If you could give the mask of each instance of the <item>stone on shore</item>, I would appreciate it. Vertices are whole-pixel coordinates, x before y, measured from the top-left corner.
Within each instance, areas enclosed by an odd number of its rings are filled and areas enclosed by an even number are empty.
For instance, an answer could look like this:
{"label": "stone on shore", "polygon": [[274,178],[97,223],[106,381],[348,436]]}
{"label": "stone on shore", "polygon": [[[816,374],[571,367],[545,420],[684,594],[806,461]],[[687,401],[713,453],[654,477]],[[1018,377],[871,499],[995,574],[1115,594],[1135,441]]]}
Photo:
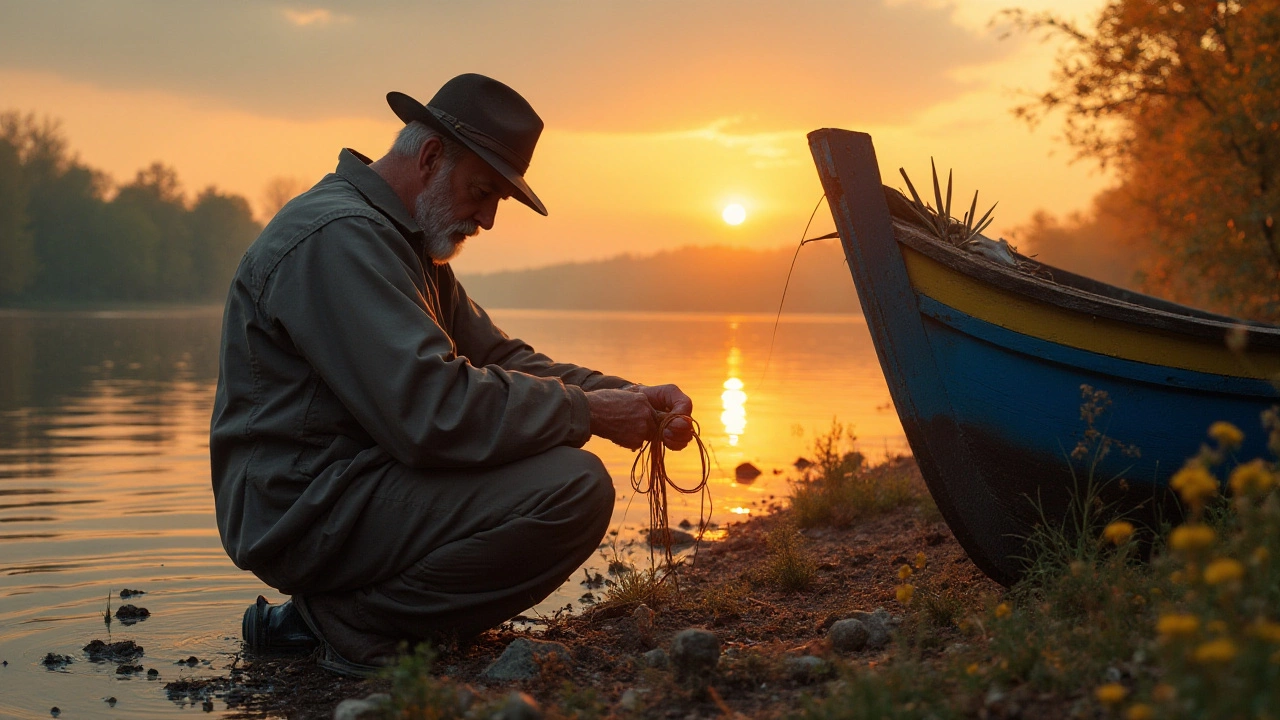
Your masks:
{"label": "stone on shore", "polygon": [[864,623],[857,619],[850,618],[841,620],[833,624],[828,632],[828,638],[834,650],[841,653],[847,653],[861,651],[866,647],[870,634]]}
{"label": "stone on shore", "polygon": [[512,692],[497,715],[497,720],[542,720],[543,714],[536,700],[523,692]]}
{"label": "stone on shore", "polygon": [[720,642],[714,634],[704,629],[691,628],[682,631],[676,635],[672,643],[670,657],[677,681],[691,689],[705,687],[710,681],[716,669],[720,655]]}
{"label": "stone on shore", "polygon": [[350,698],[342,701],[334,708],[333,720],[369,720],[383,716],[383,711],[390,706],[391,698],[389,694],[383,693],[373,693],[362,699]]}
{"label": "stone on shore", "polygon": [[510,643],[499,658],[483,671],[482,676],[488,680],[501,681],[528,680],[537,677],[541,674],[541,663],[550,658],[555,657],[566,663],[571,662],[571,655],[567,647],[560,643],[522,638],[518,638]]}

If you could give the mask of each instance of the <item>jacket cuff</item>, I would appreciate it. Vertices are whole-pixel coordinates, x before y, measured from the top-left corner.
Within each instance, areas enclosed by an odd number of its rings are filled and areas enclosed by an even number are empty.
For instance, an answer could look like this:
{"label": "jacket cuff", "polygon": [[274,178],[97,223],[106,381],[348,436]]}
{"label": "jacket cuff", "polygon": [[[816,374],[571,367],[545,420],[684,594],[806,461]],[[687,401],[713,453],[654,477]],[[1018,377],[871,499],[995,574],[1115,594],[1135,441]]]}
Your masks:
{"label": "jacket cuff", "polygon": [[583,447],[591,437],[591,418],[590,409],[585,391],[579,387],[566,384],[565,389],[570,402],[570,426],[566,443],[574,447]]}

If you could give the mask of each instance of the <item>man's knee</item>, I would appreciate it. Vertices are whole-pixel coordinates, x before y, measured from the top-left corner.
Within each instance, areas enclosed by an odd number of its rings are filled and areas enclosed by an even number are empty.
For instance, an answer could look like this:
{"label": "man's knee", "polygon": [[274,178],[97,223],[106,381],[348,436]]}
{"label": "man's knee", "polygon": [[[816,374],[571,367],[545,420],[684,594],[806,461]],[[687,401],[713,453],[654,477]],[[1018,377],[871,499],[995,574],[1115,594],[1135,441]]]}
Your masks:
{"label": "man's knee", "polygon": [[608,519],[611,515],[615,499],[615,490],[612,479],[604,465],[597,456],[589,452],[575,448],[560,447],[549,452],[554,456],[551,460],[556,464],[565,483],[564,488],[572,499],[572,505],[580,510],[584,517],[598,518],[603,517],[603,522],[607,525]]}

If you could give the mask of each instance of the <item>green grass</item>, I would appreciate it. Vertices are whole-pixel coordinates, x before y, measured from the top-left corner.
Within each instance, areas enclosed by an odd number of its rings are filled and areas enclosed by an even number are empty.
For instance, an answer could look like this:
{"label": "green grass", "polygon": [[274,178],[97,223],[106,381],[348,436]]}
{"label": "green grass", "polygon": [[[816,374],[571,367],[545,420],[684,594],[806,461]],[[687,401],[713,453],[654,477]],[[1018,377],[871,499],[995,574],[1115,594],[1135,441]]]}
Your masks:
{"label": "green grass", "polygon": [[806,470],[804,476],[791,485],[790,504],[797,526],[805,528],[827,525],[845,527],[859,519],[914,504],[926,507],[932,503],[921,504],[922,493],[909,468],[900,464],[888,463],[871,469],[867,468],[864,456],[854,448],[856,438],[847,427],[834,420],[831,430],[815,440],[812,450],[815,457],[813,466]]}
{"label": "green grass", "polygon": [[812,585],[816,578],[818,564],[806,547],[804,539],[794,527],[789,525],[782,525],[771,531],[767,538],[768,555],[764,564],[757,575],[757,580],[768,587],[783,592],[796,592],[806,590]]}

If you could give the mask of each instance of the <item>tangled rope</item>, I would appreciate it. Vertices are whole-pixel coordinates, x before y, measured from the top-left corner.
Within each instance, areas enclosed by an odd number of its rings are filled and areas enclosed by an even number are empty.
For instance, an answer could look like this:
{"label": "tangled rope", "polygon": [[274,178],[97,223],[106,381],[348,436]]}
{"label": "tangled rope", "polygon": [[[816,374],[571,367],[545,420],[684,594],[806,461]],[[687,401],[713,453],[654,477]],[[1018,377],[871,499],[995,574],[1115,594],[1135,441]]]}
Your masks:
{"label": "tangled rope", "polygon": [[[649,539],[651,564],[653,560],[653,548],[655,543],[661,544],[665,555],[666,567],[663,578],[670,576],[675,567],[672,551],[673,540],[668,518],[668,488],[682,494],[701,493],[698,529],[695,544],[695,553],[710,520],[711,499],[708,487],[710,459],[708,451],[700,437],[700,425],[689,415],[658,413],[657,429],[653,437],[641,446],[631,470],[631,484],[634,492],[647,496],[649,508]],[[665,461],[664,433],[672,423],[680,418],[691,424],[692,440],[698,449],[701,466],[700,480],[692,487],[683,487],[672,480],[668,474]]]}

